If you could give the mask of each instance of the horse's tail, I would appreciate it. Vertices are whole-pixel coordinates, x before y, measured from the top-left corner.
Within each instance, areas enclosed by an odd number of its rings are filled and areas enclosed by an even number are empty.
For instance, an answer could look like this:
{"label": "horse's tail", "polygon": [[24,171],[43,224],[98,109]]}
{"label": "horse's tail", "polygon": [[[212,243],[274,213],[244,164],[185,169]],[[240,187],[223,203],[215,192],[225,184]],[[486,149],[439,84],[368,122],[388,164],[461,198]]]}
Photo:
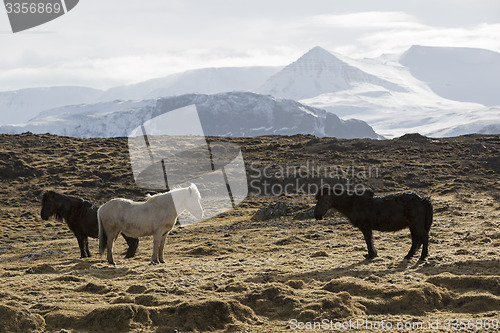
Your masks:
{"label": "horse's tail", "polygon": [[97,213],[98,227],[99,249],[99,253],[102,255],[104,252],[107,246],[107,236],[105,232],[104,228],[102,224],[100,213],[102,206],[98,209]]}
{"label": "horse's tail", "polygon": [[433,219],[433,208],[432,201],[429,199],[431,198],[424,198],[423,200],[425,207],[425,229],[428,233],[429,232]]}

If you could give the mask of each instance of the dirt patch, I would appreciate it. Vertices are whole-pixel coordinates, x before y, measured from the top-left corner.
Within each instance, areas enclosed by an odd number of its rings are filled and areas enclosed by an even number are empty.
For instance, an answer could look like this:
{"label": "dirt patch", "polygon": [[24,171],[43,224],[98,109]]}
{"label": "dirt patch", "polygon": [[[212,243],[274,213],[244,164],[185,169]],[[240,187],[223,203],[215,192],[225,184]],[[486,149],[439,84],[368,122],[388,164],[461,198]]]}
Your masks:
{"label": "dirt patch", "polygon": [[71,282],[80,282],[84,281],[84,279],[71,275],[63,275],[54,279],[54,281]]}
{"label": "dirt patch", "polygon": [[413,315],[423,315],[442,309],[450,302],[450,298],[447,293],[432,285],[424,285],[417,288],[413,288],[406,290],[401,290],[402,295],[396,296],[392,299],[388,299],[384,302],[376,304],[369,302],[364,304],[371,313],[387,313],[394,314],[405,313]]}
{"label": "dirt patch", "polygon": [[132,285],[127,289],[127,293],[136,294],[140,294],[144,293],[147,289],[145,286],[141,285]]}
{"label": "dirt patch", "polygon": [[320,321],[324,318],[335,319],[339,320],[340,319],[352,317],[360,317],[365,315],[366,308],[361,304],[353,300],[352,296],[346,292],[342,292],[334,295],[329,295],[323,298],[317,303],[308,304],[298,315],[298,319],[309,321]]}
{"label": "dirt patch", "polygon": [[26,270],[26,274],[49,274],[56,273],[57,271],[55,268],[48,264],[38,264],[40,265],[33,266]]}
{"label": "dirt patch", "polygon": [[44,318],[47,328],[53,330],[57,330],[62,328],[67,329],[76,329],[80,328],[82,319],[82,314],[73,311],[61,310],[57,310],[47,313]]}
{"label": "dirt patch", "polygon": [[76,288],[75,290],[79,292],[83,292],[99,294],[103,294],[107,293],[111,290],[108,286],[100,284],[97,284],[91,282],[83,286]]}
{"label": "dirt patch", "polygon": [[44,329],[45,325],[45,321],[40,315],[32,313],[27,309],[20,304],[13,302],[6,303],[0,304],[0,331],[5,332],[31,332],[40,331]]}
{"label": "dirt patch", "polygon": [[427,282],[460,293],[471,291],[482,291],[490,293],[497,296],[500,296],[500,277],[496,276],[459,276],[448,273],[443,273],[429,278],[428,277]]}
{"label": "dirt patch", "polygon": [[151,325],[150,312],[142,306],[136,305],[122,304],[124,305],[114,305],[104,308],[95,309],[81,319],[79,324],[82,328],[99,332],[127,332],[133,329]]}
{"label": "dirt patch", "polygon": [[302,280],[290,280],[285,283],[285,284],[290,287],[294,289],[303,289],[305,286],[305,282]]}
{"label": "dirt patch", "polygon": [[252,308],[256,314],[263,315],[270,318],[286,320],[289,318],[293,318],[297,313],[300,308],[300,300],[294,294],[293,289],[278,283],[272,283],[261,290],[251,292],[242,299],[242,303]]}
{"label": "dirt patch", "polygon": [[321,251],[317,251],[311,254],[311,258],[322,257],[328,257],[328,253],[326,251],[320,250]]}
{"label": "dirt patch", "polygon": [[196,256],[200,255],[207,256],[223,254],[227,253],[230,249],[228,249],[214,245],[215,244],[208,244],[204,245],[195,247],[191,249],[187,250],[187,254],[193,255]]}
{"label": "dirt patch", "polygon": [[143,294],[145,295],[140,295],[135,297],[134,302],[136,304],[147,306],[155,306],[160,304],[161,303],[159,299],[155,295],[147,294]]}
{"label": "dirt patch", "polygon": [[298,236],[293,235],[293,236],[286,237],[279,240],[274,243],[275,245],[282,246],[287,245],[300,243],[304,243],[305,241],[304,239]]}
{"label": "dirt patch", "polygon": [[154,325],[164,329],[192,331],[208,331],[212,330],[223,329],[230,324],[245,323],[255,323],[257,318],[251,309],[237,301],[208,300],[199,302],[183,303],[173,307],[167,307],[151,310],[151,318]]}
{"label": "dirt patch", "polygon": [[358,278],[348,277],[345,277],[337,279],[333,279],[323,286],[323,289],[333,293],[337,293],[345,291],[353,295],[367,297],[375,297],[386,294],[391,295],[395,295],[399,293],[399,290],[392,286],[384,286],[379,283],[377,284],[363,280]]}

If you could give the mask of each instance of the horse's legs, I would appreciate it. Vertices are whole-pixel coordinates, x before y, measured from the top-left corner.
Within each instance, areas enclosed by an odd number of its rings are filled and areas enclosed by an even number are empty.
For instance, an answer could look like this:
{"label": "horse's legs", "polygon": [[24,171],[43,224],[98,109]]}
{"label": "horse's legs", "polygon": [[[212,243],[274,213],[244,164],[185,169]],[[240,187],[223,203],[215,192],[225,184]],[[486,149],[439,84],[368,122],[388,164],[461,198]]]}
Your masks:
{"label": "horse's legs", "polygon": [[91,256],[88,245],[88,236],[84,236],[84,246],[87,257],[91,257]]}
{"label": "horse's legs", "polygon": [[114,261],[112,251],[114,242],[118,235],[120,231],[118,230],[111,231],[107,230],[106,229],[107,239],[107,259],[108,263],[112,265],[116,265]]}
{"label": "horse's legs", "polygon": [[153,248],[152,261],[151,259],[152,264],[157,264],[159,263],[158,254],[159,256],[159,251],[161,244],[162,238],[162,234],[158,233],[155,233],[153,236],[154,240],[153,241]]}
{"label": "horse's legs", "polygon": [[126,236],[125,234],[121,233],[123,237],[126,241],[128,245],[128,249],[125,258],[131,258],[135,256],[136,251],[138,247],[139,239]]}
{"label": "horse's legs", "polygon": [[425,260],[428,254],[428,233],[426,232],[421,238],[422,244],[423,244],[421,256],[420,256],[419,260]]}
{"label": "horse's legs", "polygon": [[365,241],[367,245],[368,253],[365,257],[367,259],[372,259],[376,257],[377,256],[377,252],[373,246],[372,231],[371,229],[364,229],[362,230],[361,230],[364,236]]}
{"label": "horse's legs", "polygon": [[420,244],[420,237],[419,237],[413,233],[411,234],[412,240],[412,244],[410,249],[408,253],[405,257],[405,259],[409,259],[414,255]]}
{"label": "horse's legs", "polygon": [[82,234],[78,232],[74,232],[75,236],[76,236],[81,254],[81,258],[86,258],[87,256],[87,254],[85,250],[85,236]]}
{"label": "horse's legs", "polygon": [[168,232],[166,232],[162,237],[159,249],[159,262],[161,263],[165,263],[164,258],[164,247],[167,235],[168,235]]}

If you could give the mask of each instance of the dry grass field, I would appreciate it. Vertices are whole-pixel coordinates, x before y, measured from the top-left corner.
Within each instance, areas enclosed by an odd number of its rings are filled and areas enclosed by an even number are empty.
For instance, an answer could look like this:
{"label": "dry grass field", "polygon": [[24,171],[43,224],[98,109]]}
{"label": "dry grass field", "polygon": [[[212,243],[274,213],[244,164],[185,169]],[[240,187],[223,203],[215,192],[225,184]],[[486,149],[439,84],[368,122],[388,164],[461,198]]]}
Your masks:
{"label": "dry grass field", "polygon": [[[302,329],[325,330],[449,332],[452,328],[493,330],[500,317],[500,136],[469,136],[434,140],[413,134],[385,141],[320,138],[309,136],[241,138],[211,138],[215,141],[229,141],[242,147],[251,193],[237,208],[219,216],[199,223],[176,227],[167,238],[165,264],[149,265],[152,248],[152,237],[141,238],[136,258],[124,259],[126,244],[120,236],[115,245],[116,268],[109,266],[104,257],[98,257],[98,240],[90,239],[91,258],[80,259],[77,241],[64,223],[53,219],[44,222],[40,216],[40,197],[48,189],[80,196],[100,204],[115,197],[142,200],[149,191],[136,187],[130,166],[126,138],[104,139],[80,139],[28,134],[0,136],[0,332],[176,332],[201,331],[248,332],[288,332]],[[432,198],[434,205],[434,220],[430,234],[429,258],[423,262],[402,260],[412,243],[408,229],[393,233],[375,232],[374,240],[379,256],[371,261],[364,260],[366,247],[361,233],[336,212],[318,222],[306,212],[315,205],[313,196],[300,193],[297,185],[317,182],[323,175],[314,175],[314,165],[346,172],[355,170],[361,181],[381,195],[410,190]],[[263,180],[282,188],[289,183],[289,194],[263,195]],[[285,166],[306,169],[309,175],[279,174]]]}

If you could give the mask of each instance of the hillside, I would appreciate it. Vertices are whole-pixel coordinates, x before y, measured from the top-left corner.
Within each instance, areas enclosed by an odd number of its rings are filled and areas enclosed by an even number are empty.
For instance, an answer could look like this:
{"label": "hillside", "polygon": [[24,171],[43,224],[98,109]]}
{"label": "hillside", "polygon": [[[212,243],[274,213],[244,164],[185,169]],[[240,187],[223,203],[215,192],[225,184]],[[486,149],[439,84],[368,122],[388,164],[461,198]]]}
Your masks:
{"label": "hillside", "polygon": [[[80,259],[76,240],[63,222],[52,219],[43,222],[40,217],[40,196],[48,189],[81,196],[101,204],[115,197],[142,200],[148,191],[135,185],[129,163],[126,138],[82,139],[25,133],[20,135],[0,135],[0,275],[2,279],[0,310],[0,331],[95,332],[102,331],[127,332],[160,331],[289,332],[297,322],[319,322],[325,318],[333,324],[359,319],[378,324],[382,321],[395,325],[425,325],[439,321],[439,331],[446,331],[446,320],[461,318],[483,324],[498,320],[500,269],[500,135],[475,135],[442,139],[432,139],[412,134],[391,140],[317,138],[309,135],[210,139],[238,144],[243,152],[251,194],[237,208],[218,217],[195,224],[179,226],[168,236],[165,252],[166,264],[149,266],[152,244],[150,236],[140,240],[137,257],[124,260],[125,244],[121,238],[116,241],[115,252],[116,267],[110,267],[97,255],[98,241],[90,239],[91,258]],[[259,195],[265,180],[279,188],[287,184],[313,184],[327,176],[315,173],[315,165],[349,175],[362,176],[362,181],[381,195],[408,190],[432,197],[434,205],[434,221],[430,235],[430,256],[426,262],[403,261],[411,242],[408,230],[392,233],[375,232],[375,243],[380,255],[373,261],[364,261],[365,245],[360,232],[347,223],[345,218],[335,212],[320,222],[311,218],[307,211],[314,205],[314,197],[299,193],[297,186],[290,187],[290,193],[277,196]],[[287,168],[304,172],[283,176],[279,171]]]}
{"label": "hillside", "polygon": [[[177,98],[185,94],[214,95],[239,92],[256,93],[295,100],[302,104],[324,110],[345,121],[365,122],[379,135],[386,138],[394,138],[410,132],[435,137],[449,137],[476,133],[489,134],[499,134],[500,120],[498,89],[500,73],[500,53],[487,50],[463,48],[413,46],[401,55],[386,55],[371,59],[355,59],[316,47],[284,67],[230,67],[197,69],[132,84],[110,88],[106,91],[77,87],[34,88],[0,93],[0,126],[0,133],[21,133],[26,131],[64,135],[73,135],[63,129],[67,127],[78,127],[79,122],[87,123],[87,119],[78,118],[69,120],[71,124],[62,122],[44,130],[40,123],[33,124],[33,116],[40,122],[41,114],[59,112],[61,108],[73,111],[87,108],[109,110],[109,105],[125,103],[132,104],[159,98]],[[295,134],[304,132],[282,132],[278,126],[266,132],[241,131],[230,135],[241,136],[280,134]],[[354,135],[333,135],[341,138],[374,137],[369,135],[358,135],[359,127]],[[114,120],[121,117],[117,114],[108,116]],[[18,126],[4,126],[13,123],[22,123]],[[311,131],[306,134],[319,135]]]}
{"label": "hillside", "polygon": [[68,106],[43,112],[25,124],[14,126],[0,126],[0,133],[16,134],[28,131],[39,134],[44,133],[84,138],[99,137],[113,137],[128,136],[132,130],[146,121],[170,111],[195,104],[205,135],[215,136],[248,136],[310,134],[320,136],[331,136],[343,138],[381,138],[365,122],[357,120],[341,120],[336,115],[328,113],[323,110],[307,106],[293,100],[279,99],[267,95],[245,92],[228,92],[216,94],[190,94],[156,99],[132,101],[116,101],[85,105]]}

